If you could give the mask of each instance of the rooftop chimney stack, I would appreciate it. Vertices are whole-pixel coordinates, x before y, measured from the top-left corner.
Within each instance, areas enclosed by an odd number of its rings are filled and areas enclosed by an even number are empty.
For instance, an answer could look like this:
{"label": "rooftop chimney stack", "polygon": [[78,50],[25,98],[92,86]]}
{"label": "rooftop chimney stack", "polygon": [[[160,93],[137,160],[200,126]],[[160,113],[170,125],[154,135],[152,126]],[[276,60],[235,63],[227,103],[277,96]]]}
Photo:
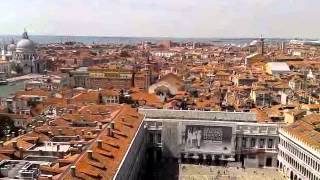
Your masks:
{"label": "rooftop chimney stack", "polygon": [[96,130],[95,128],[95,133],[100,134],[98,133],[102,130],[98,128]]}
{"label": "rooftop chimney stack", "polygon": [[12,144],[13,148],[17,149],[17,141],[12,141]]}
{"label": "rooftop chimney stack", "polygon": [[87,151],[88,157],[91,161],[93,158],[93,151],[91,150],[89,150]]}
{"label": "rooftop chimney stack", "polygon": [[19,147],[19,152],[21,161],[23,158],[23,153],[24,149],[21,147]]}
{"label": "rooftop chimney stack", "polygon": [[8,133],[6,136],[6,140],[9,141],[10,139],[10,135]]}
{"label": "rooftop chimney stack", "polygon": [[113,131],[111,127],[107,127],[107,134],[109,137],[113,137]]}
{"label": "rooftop chimney stack", "polygon": [[102,149],[102,140],[98,140],[97,142],[98,146],[98,148]]}
{"label": "rooftop chimney stack", "polygon": [[76,166],[75,165],[71,166],[70,170],[71,168],[71,173],[72,177],[76,177]]}
{"label": "rooftop chimney stack", "polygon": [[46,176],[48,177],[48,180],[53,180],[53,176],[51,175]]}
{"label": "rooftop chimney stack", "polygon": [[110,127],[113,131],[115,128],[115,123],[112,121],[110,124]]}

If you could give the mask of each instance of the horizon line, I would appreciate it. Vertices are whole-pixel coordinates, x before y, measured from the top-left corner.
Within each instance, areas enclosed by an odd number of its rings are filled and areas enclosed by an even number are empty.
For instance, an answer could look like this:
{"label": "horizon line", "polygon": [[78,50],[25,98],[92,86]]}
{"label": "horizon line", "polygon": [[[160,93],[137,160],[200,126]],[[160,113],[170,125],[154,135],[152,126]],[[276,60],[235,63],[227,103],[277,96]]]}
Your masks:
{"label": "horizon line", "polygon": [[[114,35],[63,35],[45,34],[29,34],[29,36],[40,36],[59,37],[88,37],[107,38],[142,38],[161,39],[257,39],[261,38],[259,36],[255,37],[244,37],[246,36],[240,37],[183,37],[175,36],[177,37],[171,36],[138,36]],[[320,38],[300,37],[262,37],[265,39],[287,39],[285,40],[292,39],[320,39]],[[0,36],[21,36],[21,34],[0,34]]]}

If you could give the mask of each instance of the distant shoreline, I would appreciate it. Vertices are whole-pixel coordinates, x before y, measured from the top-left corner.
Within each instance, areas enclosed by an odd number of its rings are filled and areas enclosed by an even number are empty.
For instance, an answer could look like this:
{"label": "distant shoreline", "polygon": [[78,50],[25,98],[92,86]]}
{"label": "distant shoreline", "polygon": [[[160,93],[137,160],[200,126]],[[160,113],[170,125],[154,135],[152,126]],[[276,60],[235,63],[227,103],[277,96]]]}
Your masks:
{"label": "distant shoreline", "polygon": [[[175,42],[192,42],[209,43],[234,44],[238,45],[248,43],[258,38],[193,38],[171,37],[131,37],[101,36],[66,36],[44,35],[30,35],[30,39],[32,39],[35,43],[40,44],[65,43],[64,42],[72,41],[87,44],[94,44],[92,43],[101,44],[135,44],[147,41],[155,43],[164,40],[171,40]],[[20,40],[22,35],[0,35],[0,43],[10,43],[12,39],[16,41]],[[277,42],[288,41],[292,39],[284,38],[266,38],[265,37],[266,41]]]}

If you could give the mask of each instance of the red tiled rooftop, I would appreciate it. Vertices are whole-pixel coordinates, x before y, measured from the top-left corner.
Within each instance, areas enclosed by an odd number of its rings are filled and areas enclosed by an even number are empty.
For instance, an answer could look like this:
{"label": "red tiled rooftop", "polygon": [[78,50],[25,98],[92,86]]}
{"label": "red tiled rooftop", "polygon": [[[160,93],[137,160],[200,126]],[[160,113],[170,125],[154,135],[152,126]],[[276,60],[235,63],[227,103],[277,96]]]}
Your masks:
{"label": "red tiled rooftop", "polygon": [[[83,152],[80,157],[75,163],[76,169],[76,177],[72,177],[70,170],[70,168],[61,178],[68,180],[81,179],[93,179],[97,178],[104,179],[110,179],[115,176],[116,172],[119,167],[121,162],[125,155],[125,154],[137,131],[142,122],[143,116],[134,109],[127,105],[123,105],[121,111],[113,121],[115,124],[114,137],[108,136],[105,128],[100,135],[93,142],[88,149],[92,150],[93,154],[93,160],[88,158],[87,152]],[[97,140],[102,140],[102,148],[97,147]]]}

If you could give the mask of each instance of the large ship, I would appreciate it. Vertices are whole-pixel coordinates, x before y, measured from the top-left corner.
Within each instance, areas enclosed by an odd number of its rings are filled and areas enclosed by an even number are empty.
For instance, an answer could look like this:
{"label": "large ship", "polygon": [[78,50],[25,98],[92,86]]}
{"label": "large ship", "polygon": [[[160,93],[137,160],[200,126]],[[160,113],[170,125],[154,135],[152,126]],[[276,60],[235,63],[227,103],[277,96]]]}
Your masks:
{"label": "large ship", "polygon": [[320,41],[318,40],[305,40],[293,39],[295,40],[291,40],[290,39],[289,44],[298,45],[309,45],[316,46],[320,46]]}

